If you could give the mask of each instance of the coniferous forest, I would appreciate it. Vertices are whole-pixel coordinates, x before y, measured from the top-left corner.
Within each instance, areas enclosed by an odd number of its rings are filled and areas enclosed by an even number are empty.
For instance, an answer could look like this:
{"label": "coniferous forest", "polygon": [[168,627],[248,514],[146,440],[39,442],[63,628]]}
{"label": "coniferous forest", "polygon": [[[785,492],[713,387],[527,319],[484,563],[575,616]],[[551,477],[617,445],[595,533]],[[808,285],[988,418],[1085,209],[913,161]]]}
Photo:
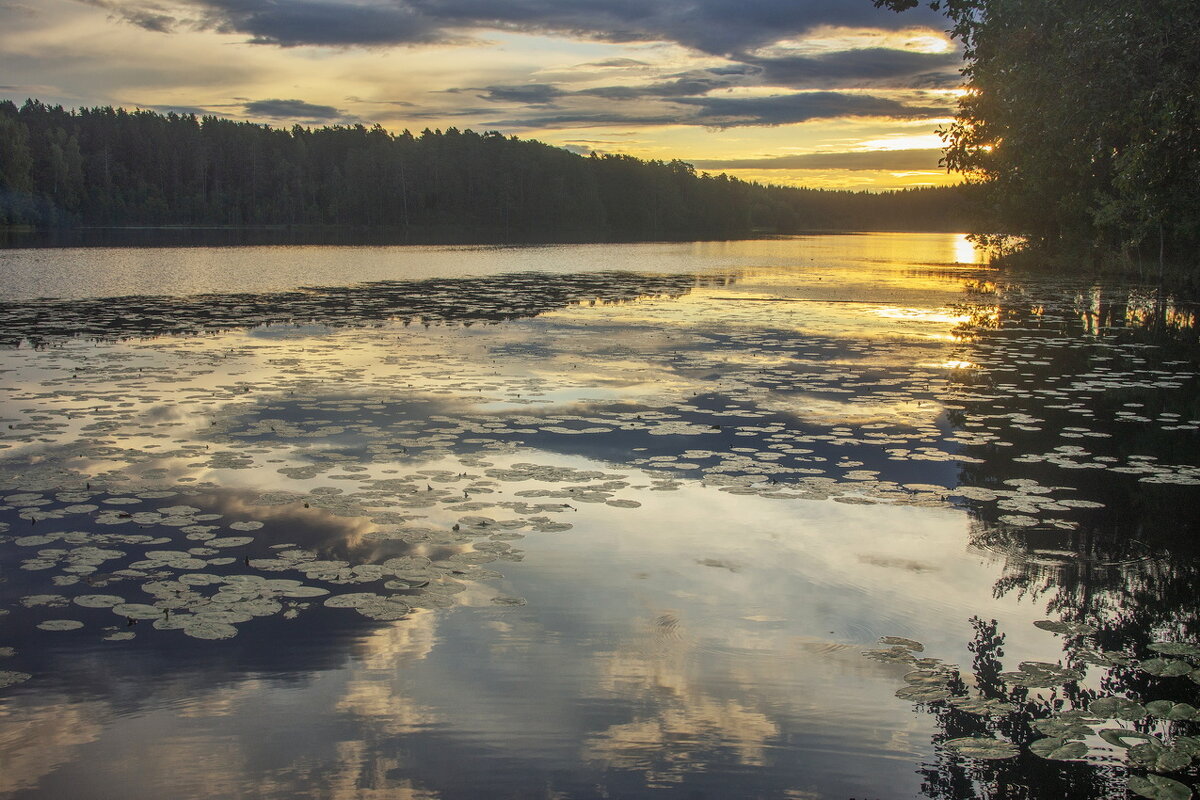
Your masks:
{"label": "coniferous forest", "polygon": [[262,225],[395,227],[435,236],[440,232],[465,231],[498,239],[566,239],[721,238],[812,230],[963,230],[965,226],[961,189],[920,189],[875,193],[766,186],[721,175],[700,174],[685,161],[648,161],[624,155],[579,155],[535,141],[458,129],[393,134],[379,126],[294,127],[288,130],[226,119],[104,107],[69,110],[29,99],[21,106],[0,100],[0,224],[46,227],[173,225],[257,226]]}

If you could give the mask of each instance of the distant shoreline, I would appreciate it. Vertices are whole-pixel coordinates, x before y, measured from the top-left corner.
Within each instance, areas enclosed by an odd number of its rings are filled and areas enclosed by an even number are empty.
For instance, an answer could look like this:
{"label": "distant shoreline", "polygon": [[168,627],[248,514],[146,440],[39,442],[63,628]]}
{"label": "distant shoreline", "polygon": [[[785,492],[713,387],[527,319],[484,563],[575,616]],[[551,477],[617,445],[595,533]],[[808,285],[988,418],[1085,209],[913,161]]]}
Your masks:
{"label": "distant shoreline", "polygon": [[463,228],[409,228],[386,226],[243,225],[235,226],[203,225],[139,225],[135,226],[84,226],[49,228],[26,226],[0,226],[0,249],[79,247],[136,247],[281,246],[321,245],[332,246],[374,246],[503,245],[524,246],[562,244],[613,244],[667,242],[738,241],[782,237],[894,232],[913,233],[957,233],[961,231],[948,228],[900,229],[859,228],[855,229],[809,229],[790,231],[758,230],[740,236],[686,237],[603,237],[568,231],[556,235],[518,236],[493,229]]}

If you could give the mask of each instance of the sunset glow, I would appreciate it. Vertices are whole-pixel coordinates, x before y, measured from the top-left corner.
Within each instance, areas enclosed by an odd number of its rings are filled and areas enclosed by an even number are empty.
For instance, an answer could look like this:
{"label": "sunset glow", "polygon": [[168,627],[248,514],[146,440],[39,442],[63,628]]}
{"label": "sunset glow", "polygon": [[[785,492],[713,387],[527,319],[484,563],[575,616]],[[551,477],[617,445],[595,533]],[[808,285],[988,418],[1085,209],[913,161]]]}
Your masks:
{"label": "sunset glow", "polygon": [[[961,55],[933,14],[894,15],[862,3],[759,2],[750,10],[720,0],[708,0],[691,9],[668,3],[636,14],[623,4],[507,0],[498,3],[358,2],[339,0],[306,3],[116,0],[43,0],[0,4],[0,46],[6,69],[1,95],[20,104],[27,96],[70,107],[105,105],[223,116],[280,126],[377,123],[394,132],[459,127],[541,140],[580,153],[624,153],[644,158],[689,160],[700,169],[775,184],[878,189],[958,182],[937,165],[940,141],[934,132],[952,113]],[[893,151],[876,162],[863,154]],[[897,164],[898,151],[912,151]]]}

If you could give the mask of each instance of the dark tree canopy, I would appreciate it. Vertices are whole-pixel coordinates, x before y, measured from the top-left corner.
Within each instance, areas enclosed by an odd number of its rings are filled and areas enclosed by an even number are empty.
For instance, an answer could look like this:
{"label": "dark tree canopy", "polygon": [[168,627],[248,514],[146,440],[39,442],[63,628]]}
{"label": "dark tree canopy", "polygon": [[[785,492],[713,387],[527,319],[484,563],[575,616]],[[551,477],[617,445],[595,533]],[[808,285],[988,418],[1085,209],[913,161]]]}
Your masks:
{"label": "dark tree canopy", "polygon": [[[928,4],[945,13],[964,50],[964,93],[954,123],[945,131],[946,165],[984,188],[987,232],[1024,236],[1036,245],[1072,248],[1088,245],[1116,248],[1145,246],[1156,251],[1162,243],[1180,255],[1200,245],[1200,4],[1192,0],[1142,0],[1136,3],[1098,3],[1093,0],[947,0]],[[876,0],[875,4],[899,11],[918,6],[917,0]]]}
{"label": "dark tree canopy", "polygon": [[763,186],[722,175],[699,174],[685,161],[646,161],[624,155],[582,156],[538,142],[460,129],[397,134],[364,125],[282,129],[218,118],[105,108],[69,110],[31,100],[20,106],[0,100],[0,224],[59,225],[323,225],[392,226],[432,234],[453,229],[496,239],[719,238],[825,229],[962,230],[965,223],[958,189],[919,189],[879,194]]}

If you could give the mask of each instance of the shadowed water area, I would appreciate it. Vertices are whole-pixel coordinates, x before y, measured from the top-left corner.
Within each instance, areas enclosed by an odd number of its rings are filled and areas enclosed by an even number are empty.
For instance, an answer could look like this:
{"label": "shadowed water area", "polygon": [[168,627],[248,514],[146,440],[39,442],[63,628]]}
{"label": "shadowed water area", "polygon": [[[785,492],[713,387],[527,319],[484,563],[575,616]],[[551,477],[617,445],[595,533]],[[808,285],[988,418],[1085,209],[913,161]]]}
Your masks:
{"label": "shadowed water area", "polygon": [[725,243],[442,247],[45,248],[0,250],[0,797],[11,798],[585,798],[645,796],[811,798],[1187,798],[1200,780],[1200,502],[1200,352],[1195,305],[1140,284],[998,273],[954,234],[864,234]]}

